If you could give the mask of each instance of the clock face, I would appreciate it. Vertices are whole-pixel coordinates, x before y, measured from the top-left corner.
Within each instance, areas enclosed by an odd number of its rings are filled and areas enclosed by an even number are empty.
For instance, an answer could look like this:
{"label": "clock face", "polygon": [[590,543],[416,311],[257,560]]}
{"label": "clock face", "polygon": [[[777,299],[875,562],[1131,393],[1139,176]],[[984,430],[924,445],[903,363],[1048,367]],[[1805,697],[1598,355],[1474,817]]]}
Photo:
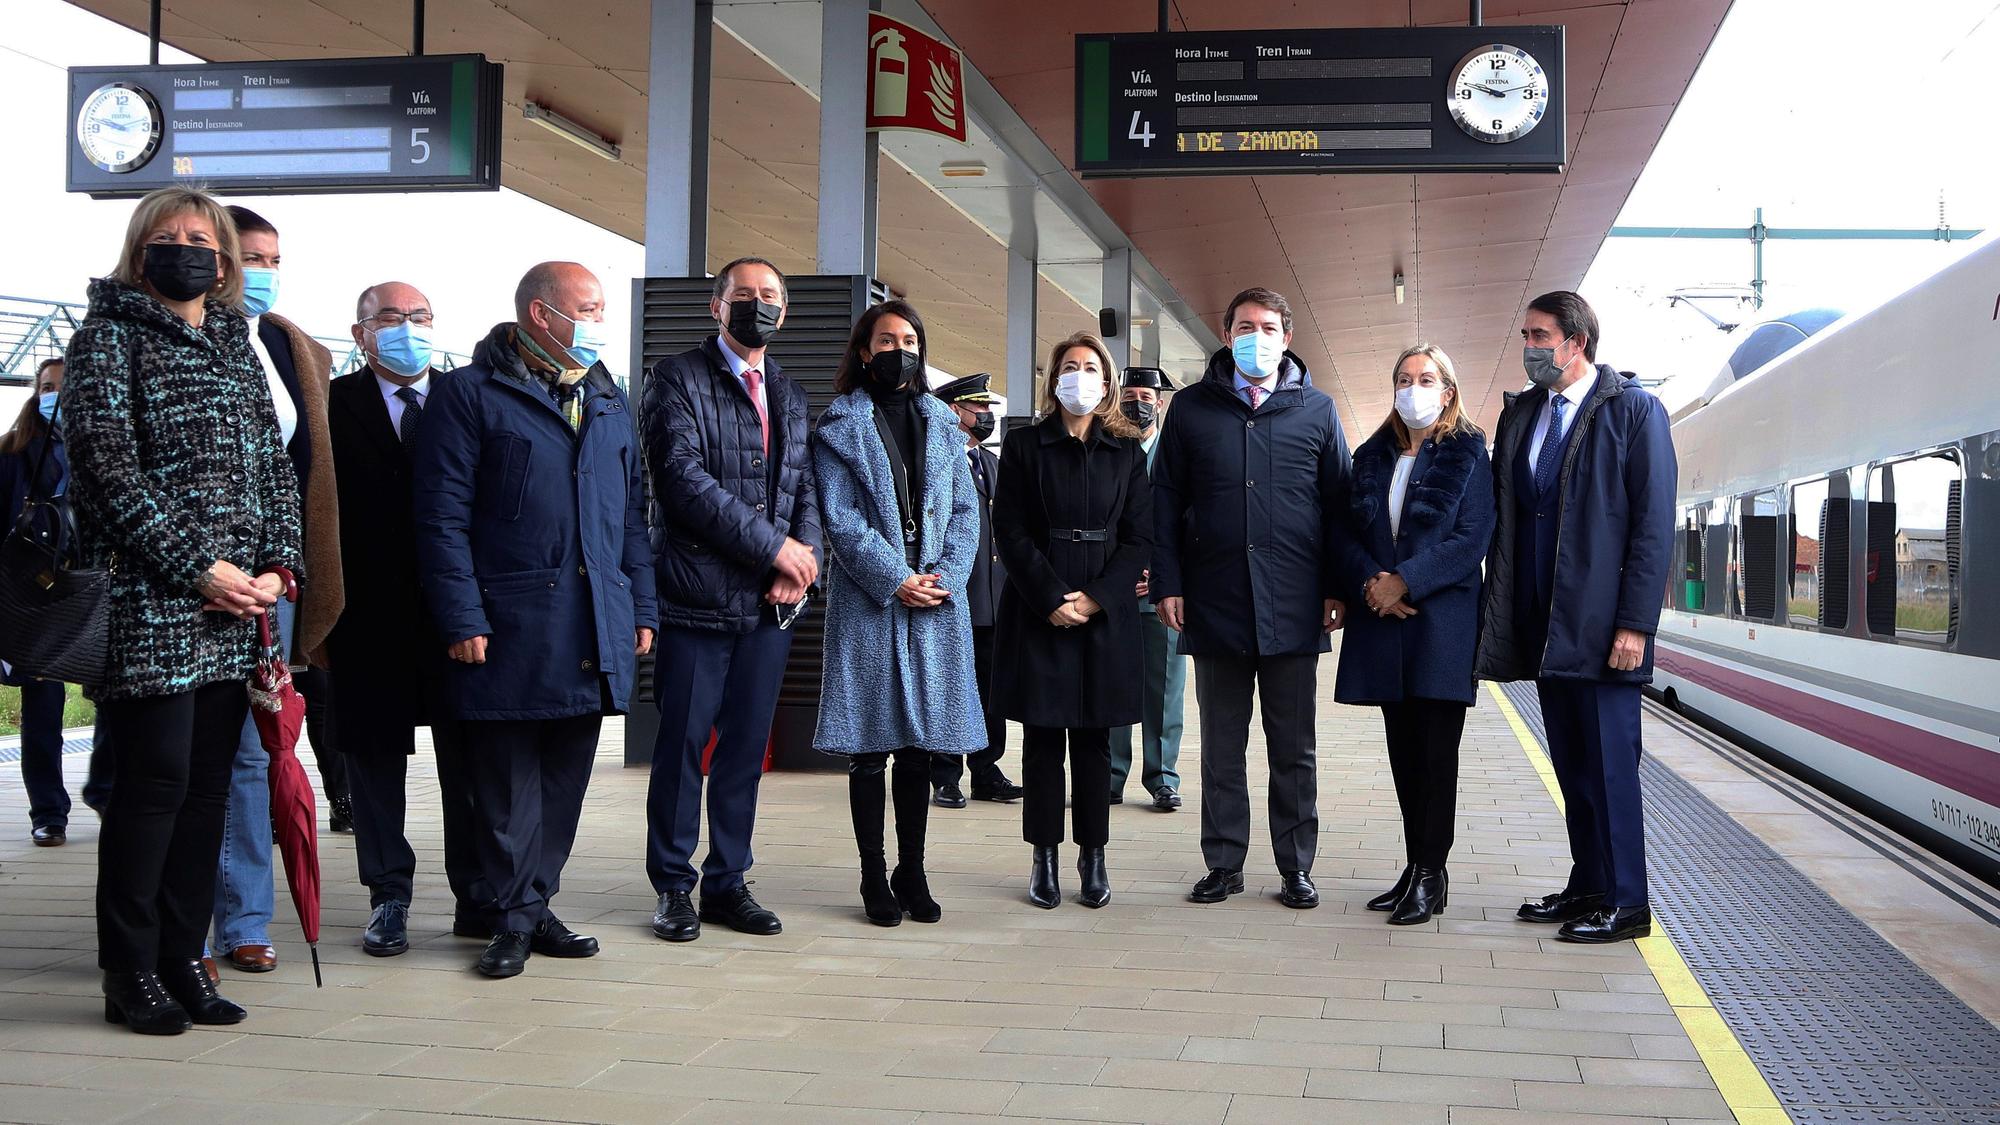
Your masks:
{"label": "clock face", "polygon": [[113,82],[94,90],[84,101],[76,122],[76,141],[86,157],[101,169],[114,173],[131,172],[145,165],[157,151],[162,136],[163,118],[157,102],[145,89],[129,83]]}
{"label": "clock face", "polygon": [[1453,71],[1446,94],[1452,117],[1463,131],[1478,140],[1497,144],[1515,141],[1532,131],[1548,111],[1549,79],[1538,61],[1519,48],[1502,44],[1492,44],[1475,49]]}

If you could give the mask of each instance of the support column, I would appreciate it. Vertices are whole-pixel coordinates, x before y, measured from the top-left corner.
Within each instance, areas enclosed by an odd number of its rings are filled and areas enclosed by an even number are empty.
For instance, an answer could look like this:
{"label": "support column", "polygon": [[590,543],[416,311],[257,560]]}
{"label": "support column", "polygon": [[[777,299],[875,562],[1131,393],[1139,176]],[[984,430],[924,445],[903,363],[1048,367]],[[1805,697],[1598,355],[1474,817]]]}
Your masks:
{"label": "support column", "polygon": [[817,261],[821,274],[857,274],[873,277],[876,271],[878,142],[866,128],[868,45],[868,14],[875,5],[869,0],[822,0],[822,32]]}
{"label": "support column", "polygon": [[644,260],[648,277],[699,277],[706,273],[711,35],[713,7],[711,0],[651,0]]}
{"label": "support column", "polygon": [[1103,261],[1102,306],[1116,310],[1120,331],[1116,337],[1107,341],[1113,361],[1121,372],[1132,363],[1133,350],[1132,345],[1133,330],[1130,323],[1132,304],[1132,285],[1131,252],[1128,247],[1107,252]]}
{"label": "support column", "polygon": [[1037,390],[1034,367],[1038,361],[1036,331],[1038,308],[1038,272],[1034,256],[1009,250],[1006,301],[1006,353],[1004,377],[1001,390],[1007,396],[1010,416],[1026,416],[1034,413]]}

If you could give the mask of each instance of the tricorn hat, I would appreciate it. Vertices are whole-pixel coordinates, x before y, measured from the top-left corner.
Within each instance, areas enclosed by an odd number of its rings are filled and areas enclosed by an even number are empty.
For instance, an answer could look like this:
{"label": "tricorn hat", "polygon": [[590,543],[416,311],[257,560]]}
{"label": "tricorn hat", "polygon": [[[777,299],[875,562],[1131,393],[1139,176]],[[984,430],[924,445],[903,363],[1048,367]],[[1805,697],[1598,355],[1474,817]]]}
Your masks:
{"label": "tricorn hat", "polygon": [[1133,366],[1125,369],[1122,386],[1127,387],[1149,387],[1164,392],[1170,392],[1176,389],[1172,381],[1162,369],[1154,367]]}

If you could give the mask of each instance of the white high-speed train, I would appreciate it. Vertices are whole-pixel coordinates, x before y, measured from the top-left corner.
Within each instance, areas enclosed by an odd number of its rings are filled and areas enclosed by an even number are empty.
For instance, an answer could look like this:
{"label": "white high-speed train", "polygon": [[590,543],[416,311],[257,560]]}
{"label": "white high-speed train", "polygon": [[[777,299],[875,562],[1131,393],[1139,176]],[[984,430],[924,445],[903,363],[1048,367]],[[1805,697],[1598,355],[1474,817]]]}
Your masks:
{"label": "white high-speed train", "polygon": [[2000,882],[2000,239],[1990,237],[1954,264],[1874,311],[1835,323],[1680,417],[1673,428],[1680,468],[1677,548],[1657,640],[1655,689],[1673,705],[1923,842],[1990,882]]}

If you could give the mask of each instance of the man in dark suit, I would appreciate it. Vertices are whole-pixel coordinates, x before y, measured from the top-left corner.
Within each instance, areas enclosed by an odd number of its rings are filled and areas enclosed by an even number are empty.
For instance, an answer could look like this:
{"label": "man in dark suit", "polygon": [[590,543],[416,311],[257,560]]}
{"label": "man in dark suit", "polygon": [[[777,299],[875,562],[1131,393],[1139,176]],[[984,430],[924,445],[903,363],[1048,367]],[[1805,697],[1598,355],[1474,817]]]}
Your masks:
{"label": "man in dark suit", "polygon": [[1520,906],[1523,921],[1561,925],[1560,940],[1599,944],[1647,936],[1652,931],[1645,874],[1643,808],[1638,773],[1641,750],[1640,694],[1652,675],[1653,645],[1671,555],[1677,471],[1667,412],[1656,398],[1612,367],[1594,363],[1601,335],[1596,314],[1579,294],[1558,290],[1530,301],[1523,323],[1524,364],[1533,389],[1508,394],[1497,424],[1493,459],[1498,517],[1491,550],[1476,675],[1496,682],[1535,678],[1551,762],[1564,797],[1573,868],[1564,890]]}
{"label": "man in dark suit", "polygon": [[[1177,765],[1184,727],[1184,703],[1187,662],[1178,647],[1174,633],[1161,623],[1149,596],[1150,582],[1143,578],[1135,590],[1139,601],[1143,642],[1139,672],[1142,684],[1141,761],[1143,785],[1156,811],[1173,812],[1183,807]],[[1150,470],[1159,447],[1160,426],[1173,385],[1161,368],[1129,367],[1124,371],[1121,410],[1140,430],[1140,441]],[[1132,744],[1133,726],[1114,728],[1111,739],[1111,804],[1121,804],[1133,761]]]}
{"label": "man in dark suit", "polygon": [[455,902],[453,934],[469,937],[491,936],[490,891],[481,877],[474,830],[474,808],[459,725],[441,707],[445,652],[419,589],[412,508],[411,447],[431,389],[433,309],[424,294],[408,284],[390,281],[362,292],[351,334],[368,363],[332,382],[328,413],[339,492],[343,568],[349,588],[346,609],[326,643],[336,699],[336,737],[349,770],[360,882],[369,887],[373,914],[363,939],[364,951],[381,957],[407,950],[407,911],[412,900],[416,856],[405,834],[407,765],[419,726],[430,726],[443,807],[444,868]]}
{"label": "man in dark suit", "polygon": [[1005,776],[997,765],[1005,750],[1006,721],[991,697],[995,608],[1008,577],[992,540],[991,512],[999,458],[983,444],[994,433],[997,406],[1005,401],[990,389],[990,375],[982,372],[949,382],[931,392],[952,407],[966,440],[973,481],[979,494],[979,545],[966,595],[972,628],[975,669],[987,734],[987,747],[968,755],[932,754],[931,776],[936,804],[946,808],[964,808],[968,800],[960,787],[961,757],[970,757],[972,799],[1007,803],[1021,798],[1024,790]]}
{"label": "man in dark suit", "polygon": [[[787,291],[782,273],[763,259],[732,261],[717,274],[710,307],[719,331],[695,349],[663,359],[650,372],[643,394],[644,450],[655,490],[657,575],[662,635],[654,685],[661,715],[649,787],[647,871],[658,900],[652,927],[658,937],[675,943],[696,940],[703,920],[764,937],[782,932],[780,918],[754,900],[746,884],[758,788],[794,622],[818,576],[823,555],[818,504],[811,471],[806,395],[765,351],[783,323]],[[692,862],[701,827],[703,753],[712,733],[715,741],[707,782],[709,851],[700,869],[700,909],[693,905],[698,876]]]}

